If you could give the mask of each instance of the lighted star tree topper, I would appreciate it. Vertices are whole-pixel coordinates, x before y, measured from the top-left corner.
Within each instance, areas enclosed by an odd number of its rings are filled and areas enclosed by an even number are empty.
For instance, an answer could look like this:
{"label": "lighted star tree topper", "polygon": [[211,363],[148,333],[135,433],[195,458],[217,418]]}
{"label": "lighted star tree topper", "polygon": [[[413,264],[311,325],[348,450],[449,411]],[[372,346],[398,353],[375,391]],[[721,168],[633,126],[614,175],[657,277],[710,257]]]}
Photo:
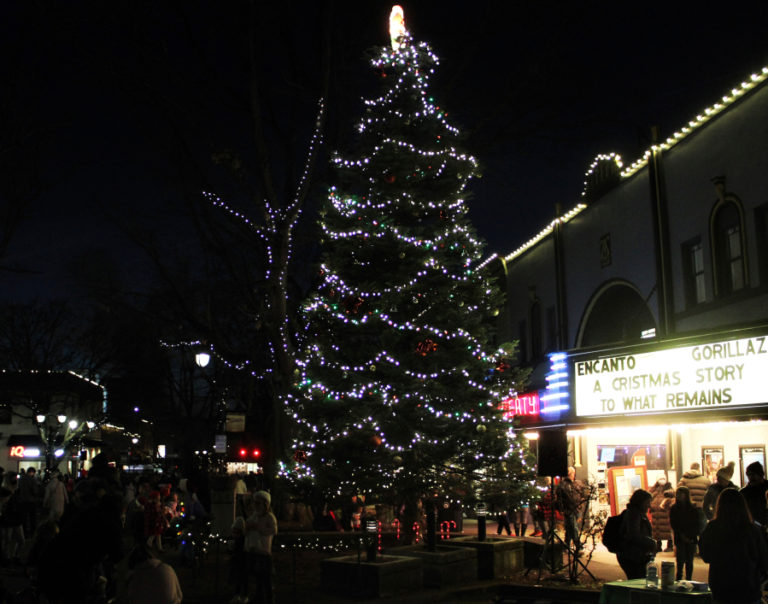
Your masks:
{"label": "lighted star tree topper", "polygon": [[413,503],[425,494],[445,493],[478,477],[480,472],[504,462],[523,467],[526,459],[498,411],[499,402],[517,390],[521,375],[511,368],[499,372],[499,353],[490,345],[493,320],[503,302],[502,295],[486,273],[475,269],[483,248],[466,216],[465,187],[476,171],[476,159],[459,150],[459,133],[429,93],[429,77],[439,62],[426,43],[415,43],[403,26],[371,62],[382,85],[381,96],[365,101],[365,112],[358,124],[359,148],[354,159],[333,158],[337,179],[321,212],[323,259],[318,272],[319,284],[304,306],[308,344],[298,363],[297,393],[290,407],[302,431],[295,443],[294,461],[283,469],[294,478],[309,477],[329,494],[368,493],[381,498]]}

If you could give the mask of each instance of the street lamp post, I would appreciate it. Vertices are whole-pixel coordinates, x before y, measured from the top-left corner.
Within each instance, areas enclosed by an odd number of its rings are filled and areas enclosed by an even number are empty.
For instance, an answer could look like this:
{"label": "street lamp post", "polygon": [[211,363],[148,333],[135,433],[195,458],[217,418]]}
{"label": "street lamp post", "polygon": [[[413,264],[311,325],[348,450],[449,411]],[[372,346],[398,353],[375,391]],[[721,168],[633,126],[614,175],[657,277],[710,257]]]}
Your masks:
{"label": "street lamp post", "polygon": [[[40,435],[45,448],[46,469],[50,470],[55,467],[54,460],[64,455],[67,449],[67,445],[77,436],[82,434],[86,426],[90,432],[95,426],[95,421],[80,422],[73,418],[68,419],[65,414],[59,414],[48,416],[39,412],[35,417]],[[56,448],[56,440],[62,433],[62,428],[64,432],[61,439],[60,447]]]}

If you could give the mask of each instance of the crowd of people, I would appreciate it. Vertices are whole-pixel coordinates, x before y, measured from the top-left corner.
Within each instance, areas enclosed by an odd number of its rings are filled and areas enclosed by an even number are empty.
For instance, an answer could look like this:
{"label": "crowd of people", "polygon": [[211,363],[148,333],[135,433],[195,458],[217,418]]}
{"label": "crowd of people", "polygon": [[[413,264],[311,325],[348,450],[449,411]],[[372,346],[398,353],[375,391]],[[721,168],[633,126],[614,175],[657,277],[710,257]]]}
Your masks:
{"label": "crowd of people", "polygon": [[644,577],[647,564],[666,542],[666,551],[674,551],[676,559],[676,580],[691,580],[697,550],[703,560],[709,564],[709,584],[715,602],[759,603],[761,598],[761,583],[768,575],[768,536],[766,524],[768,517],[768,483],[763,465],[755,461],[746,468],[747,485],[738,490],[732,481],[735,464],[731,462],[717,471],[715,483],[700,473],[700,464],[694,463],[681,479],[675,489],[662,477],[649,490],[637,489],[629,499],[621,526],[621,547],[616,556],[628,579]]}
{"label": "crowd of people", "polygon": [[[158,558],[168,544],[173,544],[180,523],[206,517],[206,508],[198,495],[198,487],[191,481],[174,476],[121,474],[103,455],[96,455],[88,471],[75,476],[63,474],[57,470],[38,472],[33,466],[18,472],[0,470],[0,565],[29,577],[31,596],[52,603],[86,602],[157,603],[177,604],[182,601],[182,592],[175,570]],[[118,577],[117,567],[122,561],[128,570],[127,576]]]}

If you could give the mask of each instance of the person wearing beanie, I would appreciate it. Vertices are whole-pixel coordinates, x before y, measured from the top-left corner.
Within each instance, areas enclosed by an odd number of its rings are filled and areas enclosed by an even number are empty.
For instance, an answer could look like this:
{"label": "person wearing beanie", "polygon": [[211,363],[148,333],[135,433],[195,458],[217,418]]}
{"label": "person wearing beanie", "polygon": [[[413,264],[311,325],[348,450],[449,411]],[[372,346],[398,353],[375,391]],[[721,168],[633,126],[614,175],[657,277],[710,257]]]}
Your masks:
{"label": "person wearing beanie", "polygon": [[271,509],[271,495],[266,491],[261,490],[254,493],[252,497],[254,508],[253,513],[246,519],[245,526],[246,533],[245,542],[245,548],[249,566],[250,576],[254,586],[247,602],[256,603],[270,604],[273,600],[272,589],[272,558],[271,551],[273,538],[277,533],[277,520]]}
{"label": "person wearing beanie", "polygon": [[718,470],[716,476],[716,481],[708,488],[703,501],[703,508],[708,521],[714,517],[717,499],[722,491],[727,488],[736,488],[731,480],[734,474],[735,462],[731,461],[725,466]]}
{"label": "person wearing beanie", "polygon": [[747,465],[746,472],[748,483],[740,491],[747,503],[751,515],[754,521],[764,527],[768,521],[768,511],[766,508],[766,494],[768,491],[768,481],[765,480],[763,467],[759,460]]}
{"label": "person wearing beanie", "polygon": [[684,473],[677,486],[685,486],[689,489],[691,503],[697,508],[701,509],[703,506],[703,501],[708,488],[711,484],[710,479],[701,473],[699,463],[695,462],[691,464],[689,470]]}

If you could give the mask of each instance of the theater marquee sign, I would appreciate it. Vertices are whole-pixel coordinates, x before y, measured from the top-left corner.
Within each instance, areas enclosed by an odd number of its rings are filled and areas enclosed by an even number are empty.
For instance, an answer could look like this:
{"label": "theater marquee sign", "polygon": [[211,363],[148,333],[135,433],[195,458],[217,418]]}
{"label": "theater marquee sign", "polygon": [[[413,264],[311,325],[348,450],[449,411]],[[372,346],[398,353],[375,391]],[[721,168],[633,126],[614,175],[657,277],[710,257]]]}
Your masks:
{"label": "theater marquee sign", "polygon": [[689,346],[645,353],[603,357],[586,360],[575,360],[573,367],[575,404],[577,416],[602,416],[667,412],[751,405],[768,401],[768,336]]}

